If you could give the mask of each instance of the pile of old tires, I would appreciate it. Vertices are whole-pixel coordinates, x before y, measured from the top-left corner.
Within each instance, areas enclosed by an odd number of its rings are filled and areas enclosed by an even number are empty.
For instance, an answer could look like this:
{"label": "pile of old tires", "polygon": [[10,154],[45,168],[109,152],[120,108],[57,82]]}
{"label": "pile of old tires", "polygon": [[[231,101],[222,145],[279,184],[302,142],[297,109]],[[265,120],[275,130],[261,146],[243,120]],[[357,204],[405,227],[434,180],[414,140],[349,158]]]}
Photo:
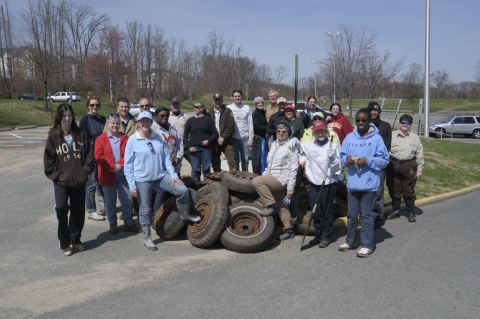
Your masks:
{"label": "pile of old tires", "polygon": [[[211,173],[206,182],[197,183],[189,176],[182,176],[182,180],[189,189],[191,204],[191,214],[201,216],[200,223],[188,223],[181,219],[173,196],[167,199],[155,214],[153,226],[159,237],[165,240],[171,239],[186,228],[187,238],[193,246],[200,248],[206,248],[220,240],[224,247],[232,251],[240,253],[253,253],[261,251],[268,246],[273,236],[276,216],[262,217],[259,212],[265,206],[254,187],[252,181],[257,175],[249,172],[234,171],[230,172]],[[298,182],[290,206],[290,212],[294,222],[294,228],[296,232],[310,236],[315,236],[313,222],[308,229],[308,222],[312,212],[308,190],[303,183]],[[338,181],[335,205],[336,216],[347,216],[347,191],[344,183]]]}
{"label": "pile of old tires", "polygon": [[258,252],[266,248],[272,239],[275,224],[273,216],[263,217],[259,213],[263,207],[263,203],[253,186],[252,181],[257,175],[247,172],[234,171],[230,172],[213,173],[209,175],[206,183],[196,183],[188,176],[182,176],[182,180],[189,189],[192,209],[191,214],[200,216],[201,220],[197,223],[188,223],[181,219],[173,196],[167,199],[155,214],[154,221],[152,226],[160,238],[167,240],[171,239],[186,227],[187,238],[193,246],[200,248],[207,248],[219,240],[229,250],[240,253],[253,253]]}

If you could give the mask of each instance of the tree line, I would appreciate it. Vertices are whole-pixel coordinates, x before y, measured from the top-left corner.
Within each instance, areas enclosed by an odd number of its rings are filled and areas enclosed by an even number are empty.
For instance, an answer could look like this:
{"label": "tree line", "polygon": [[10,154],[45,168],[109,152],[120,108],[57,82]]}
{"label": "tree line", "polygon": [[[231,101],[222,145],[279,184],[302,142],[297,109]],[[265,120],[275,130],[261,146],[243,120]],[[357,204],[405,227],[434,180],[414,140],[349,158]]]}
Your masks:
{"label": "tree line", "polygon": [[[152,101],[177,97],[184,101],[208,92],[223,92],[227,94],[235,88],[242,89],[248,100],[258,96],[266,97],[268,91],[273,88],[288,99],[293,99],[295,79],[288,83],[284,81],[289,75],[286,67],[280,65],[274,69],[269,65],[257,63],[256,59],[244,55],[242,47],[213,29],[207,36],[205,44],[190,46],[182,39],[169,38],[159,25],[143,23],[137,20],[126,22],[125,26],[113,25],[108,15],[99,13],[92,7],[73,2],[54,0],[26,0],[20,15],[18,30],[24,31],[16,37],[16,45],[12,46],[11,21],[8,10],[8,1],[1,7],[0,42],[2,60],[0,65],[1,89],[4,98],[12,97],[13,92],[34,92],[46,96],[47,92],[68,91],[93,92],[97,94],[109,94],[112,104],[120,95],[135,100],[145,95]],[[316,92],[318,96],[333,101],[334,89],[337,99],[347,99],[352,106],[352,99],[400,98],[413,101],[423,96],[423,67],[415,62],[405,69],[405,57],[393,62],[389,51],[381,52],[377,49],[376,33],[367,27],[355,28],[349,25],[340,25],[336,35],[325,35],[326,56],[315,61],[319,63],[312,66],[313,76],[300,78],[298,82],[299,100]],[[475,74],[476,81],[467,81],[457,84],[452,81],[447,69],[432,72],[432,98],[479,98],[480,59]]]}

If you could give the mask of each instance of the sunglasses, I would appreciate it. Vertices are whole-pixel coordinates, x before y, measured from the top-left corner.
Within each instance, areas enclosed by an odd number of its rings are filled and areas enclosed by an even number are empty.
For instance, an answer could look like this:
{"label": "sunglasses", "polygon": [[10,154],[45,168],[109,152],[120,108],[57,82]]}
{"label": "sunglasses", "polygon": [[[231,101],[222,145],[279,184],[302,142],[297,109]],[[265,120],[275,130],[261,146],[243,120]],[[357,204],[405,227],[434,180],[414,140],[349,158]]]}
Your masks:
{"label": "sunglasses", "polygon": [[198,109],[202,108],[202,106],[194,106],[194,109]]}
{"label": "sunglasses", "polygon": [[278,130],[275,132],[282,134],[284,134],[288,132],[285,130]]}
{"label": "sunglasses", "polygon": [[362,122],[366,122],[369,120],[365,119],[356,119],[355,121],[358,123]]}
{"label": "sunglasses", "polygon": [[89,104],[89,107],[100,107],[100,104]]}
{"label": "sunglasses", "polygon": [[149,107],[149,105],[139,105],[140,108],[145,108]]}
{"label": "sunglasses", "polygon": [[411,124],[411,122],[406,122],[402,121],[402,122],[399,123],[402,124],[407,126],[410,126]]}
{"label": "sunglasses", "polygon": [[151,142],[147,142],[147,146],[148,146],[151,153],[154,154],[155,154],[155,151]]}
{"label": "sunglasses", "polygon": [[156,115],[159,116],[161,118],[169,118],[169,115]]}

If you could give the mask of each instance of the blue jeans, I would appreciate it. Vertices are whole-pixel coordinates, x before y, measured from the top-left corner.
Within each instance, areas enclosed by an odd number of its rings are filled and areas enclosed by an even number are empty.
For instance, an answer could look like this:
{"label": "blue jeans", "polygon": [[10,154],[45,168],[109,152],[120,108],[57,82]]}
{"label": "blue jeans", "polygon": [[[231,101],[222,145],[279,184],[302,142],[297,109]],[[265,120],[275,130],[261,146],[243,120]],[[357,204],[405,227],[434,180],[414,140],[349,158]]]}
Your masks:
{"label": "blue jeans", "polygon": [[153,219],[152,216],[152,197],[152,192],[154,188],[162,190],[170,193],[175,195],[177,204],[184,204],[189,202],[189,192],[186,186],[176,183],[173,186],[172,183],[171,176],[167,173],[162,179],[153,181],[145,182],[136,182],[139,204],[139,220],[142,227],[150,226]]}
{"label": "blue jeans", "polygon": [[200,182],[201,173],[203,172],[204,180],[206,180],[207,176],[210,172],[210,168],[212,152],[211,151],[211,146],[204,147],[202,146],[193,146],[196,150],[195,152],[191,152],[190,155],[193,176],[196,182]]}
{"label": "blue jeans", "polygon": [[249,162],[248,155],[248,146],[247,148],[248,137],[245,137],[240,139],[232,138],[232,142],[235,152],[236,155],[237,153],[237,170],[239,170],[239,163],[241,163],[241,167],[242,171],[248,171],[248,166]]}
{"label": "blue jeans", "polygon": [[337,190],[336,182],[328,185],[324,185],[322,192],[319,199],[320,188],[321,190],[321,185],[317,185],[309,182],[309,189],[310,204],[312,211],[315,205],[315,201],[319,198],[316,209],[313,213],[313,217],[312,217],[315,229],[315,236],[321,236],[322,240],[330,241],[332,230],[333,232],[334,214],[333,204],[336,194],[336,188]]}
{"label": "blue jeans", "polygon": [[262,141],[266,140],[259,137],[255,136],[253,138],[252,157],[252,165],[253,173],[261,175],[262,173],[261,166],[262,168],[262,160],[261,153],[262,145]]}
{"label": "blue jeans", "polygon": [[97,209],[95,199],[95,193],[97,192],[103,196],[103,192],[102,188],[98,183],[97,167],[97,163],[95,163],[95,167],[94,172],[91,173],[90,178],[87,182],[86,185],[85,208],[88,213],[94,212],[98,210]]}
{"label": "blue jeans", "polygon": [[125,225],[133,225],[132,208],[132,200],[129,189],[127,181],[125,175],[116,175],[116,177],[113,186],[102,186],[104,192],[105,200],[105,207],[107,218],[110,224],[117,222],[116,208],[117,194],[118,192],[118,197],[121,204],[121,209],[124,220]]}
{"label": "blue jeans", "polygon": [[348,221],[348,230],[346,242],[349,246],[353,245],[356,239],[358,219],[358,213],[360,212],[362,218],[361,233],[361,247],[369,249],[373,249],[374,228],[372,207],[373,199],[375,192],[348,192],[348,213],[347,217]]}
{"label": "blue jeans", "polygon": [[382,169],[380,172],[380,185],[376,193],[375,194],[373,204],[373,208],[374,218],[377,219],[383,219],[384,213],[384,188],[386,172],[386,169]]}

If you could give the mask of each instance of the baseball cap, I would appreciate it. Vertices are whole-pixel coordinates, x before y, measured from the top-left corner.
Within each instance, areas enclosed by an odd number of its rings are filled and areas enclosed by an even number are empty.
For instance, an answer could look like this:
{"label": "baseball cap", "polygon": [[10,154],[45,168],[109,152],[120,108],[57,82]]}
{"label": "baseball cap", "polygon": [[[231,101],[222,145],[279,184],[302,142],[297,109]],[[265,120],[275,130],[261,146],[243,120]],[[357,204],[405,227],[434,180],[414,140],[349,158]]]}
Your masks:
{"label": "baseball cap", "polygon": [[138,119],[139,121],[144,118],[147,118],[153,121],[152,115],[151,112],[147,111],[143,111],[145,112],[140,112],[138,116]]}
{"label": "baseball cap", "polygon": [[328,130],[326,126],[323,122],[318,122],[314,124],[312,131],[314,132],[318,130]]}
{"label": "baseball cap", "polygon": [[213,100],[219,99],[223,99],[223,95],[220,93],[215,93],[213,96]]}
{"label": "baseball cap", "polygon": [[179,103],[180,103],[178,99],[176,97],[172,99],[171,98],[170,104]]}
{"label": "baseball cap", "polygon": [[286,105],[287,101],[284,97],[279,97],[281,98],[278,98],[276,103],[278,104],[282,102],[284,102]]}
{"label": "baseball cap", "polygon": [[289,109],[295,111],[295,107],[292,105],[289,105],[285,106],[285,110],[284,108],[285,111]]}

